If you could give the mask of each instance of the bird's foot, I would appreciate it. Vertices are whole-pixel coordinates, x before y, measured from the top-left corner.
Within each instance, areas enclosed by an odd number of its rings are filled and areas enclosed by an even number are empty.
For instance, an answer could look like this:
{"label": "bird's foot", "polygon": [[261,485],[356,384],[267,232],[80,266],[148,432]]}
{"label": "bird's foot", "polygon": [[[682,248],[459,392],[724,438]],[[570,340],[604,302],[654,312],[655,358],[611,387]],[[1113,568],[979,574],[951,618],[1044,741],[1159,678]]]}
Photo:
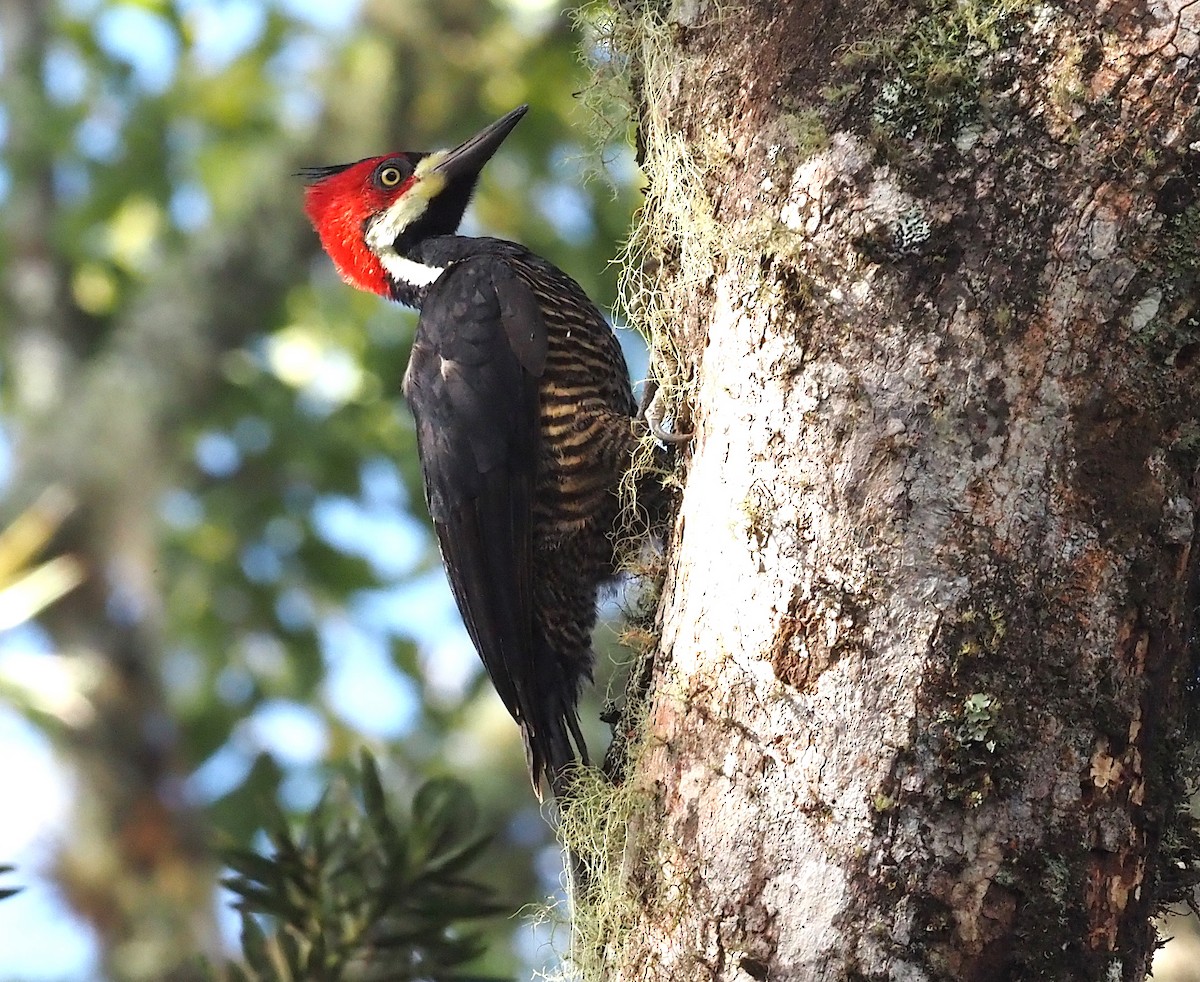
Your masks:
{"label": "bird's foot", "polygon": [[669,411],[661,388],[656,388],[653,396],[642,412],[642,416],[650,433],[657,439],[667,444],[679,444],[684,443],[692,439],[693,435],[691,431],[678,433],[669,431],[662,425],[669,415]]}

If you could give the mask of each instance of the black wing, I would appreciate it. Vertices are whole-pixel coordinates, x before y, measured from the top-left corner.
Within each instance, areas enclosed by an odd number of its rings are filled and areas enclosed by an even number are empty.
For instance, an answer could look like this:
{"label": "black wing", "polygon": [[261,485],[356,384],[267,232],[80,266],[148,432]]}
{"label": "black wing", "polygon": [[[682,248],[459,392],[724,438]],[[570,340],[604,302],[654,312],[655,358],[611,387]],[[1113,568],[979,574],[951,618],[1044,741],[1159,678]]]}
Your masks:
{"label": "black wing", "polygon": [[538,381],[545,367],[547,330],[534,295],[499,257],[475,257],[452,264],[430,289],[424,302],[403,391],[415,417],[427,500],[455,598],[464,622],[503,703],[524,730],[535,789],[543,772],[550,779],[555,756],[542,742],[562,726],[561,719],[547,719],[549,705],[541,690],[559,676],[554,667],[540,664],[533,617],[532,501],[536,483],[540,445]]}

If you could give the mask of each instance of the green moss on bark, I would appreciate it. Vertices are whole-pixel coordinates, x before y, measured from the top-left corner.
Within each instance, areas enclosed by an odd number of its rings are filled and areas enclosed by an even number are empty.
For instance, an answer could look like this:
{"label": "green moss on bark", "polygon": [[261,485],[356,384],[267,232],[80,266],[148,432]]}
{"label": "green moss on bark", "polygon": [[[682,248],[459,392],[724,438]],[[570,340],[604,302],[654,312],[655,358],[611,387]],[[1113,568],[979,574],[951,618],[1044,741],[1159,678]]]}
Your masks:
{"label": "green moss on bark", "polygon": [[908,142],[919,137],[935,140],[951,139],[981,114],[989,90],[997,85],[1003,73],[995,55],[1013,42],[1032,6],[1029,0],[932,0],[902,31],[855,44],[844,57],[843,65],[870,73],[871,117],[884,137]]}

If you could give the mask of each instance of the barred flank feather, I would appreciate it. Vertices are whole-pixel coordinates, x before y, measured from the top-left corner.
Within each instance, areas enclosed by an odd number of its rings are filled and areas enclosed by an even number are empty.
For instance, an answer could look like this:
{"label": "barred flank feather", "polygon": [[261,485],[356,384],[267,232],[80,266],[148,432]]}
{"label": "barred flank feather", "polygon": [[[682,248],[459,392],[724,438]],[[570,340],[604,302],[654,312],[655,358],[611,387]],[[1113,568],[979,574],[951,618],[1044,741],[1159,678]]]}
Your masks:
{"label": "barred flank feather", "polygon": [[533,788],[547,784],[556,793],[566,785],[564,773],[575,760],[588,761],[576,709],[580,687],[592,675],[591,635],[600,585],[615,576],[612,533],[619,514],[618,486],[636,445],[631,422],[636,410],[623,355],[609,324],[572,279],[520,246],[497,239],[440,236],[416,244],[409,253],[414,260],[446,271],[414,299],[423,311],[404,390],[415,415],[428,499],[454,593],[468,630],[502,700],[522,729]]}

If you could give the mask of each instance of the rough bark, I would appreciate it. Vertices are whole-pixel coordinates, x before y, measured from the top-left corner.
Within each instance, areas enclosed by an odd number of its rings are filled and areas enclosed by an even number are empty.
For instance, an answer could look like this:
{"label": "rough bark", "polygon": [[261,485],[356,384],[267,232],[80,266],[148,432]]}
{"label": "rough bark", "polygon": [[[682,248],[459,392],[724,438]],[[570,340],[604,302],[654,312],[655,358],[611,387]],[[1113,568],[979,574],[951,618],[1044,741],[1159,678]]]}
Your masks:
{"label": "rough bark", "polygon": [[977,1],[904,7],[751,1],[614,6],[612,43],[627,56],[650,191],[638,241],[660,292],[642,305],[681,415],[695,429],[667,570],[644,742],[625,786],[642,799],[640,817],[618,832],[625,863],[606,888],[628,901],[621,942],[606,938],[605,971],[617,979],[923,980],[1142,980],[1154,950],[1153,913],[1186,892],[1195,833],[1180,810],[1193,775],[1185,733],[1195,597],[1195,561],[1198,212],[1197,3],[1039,5]]}

